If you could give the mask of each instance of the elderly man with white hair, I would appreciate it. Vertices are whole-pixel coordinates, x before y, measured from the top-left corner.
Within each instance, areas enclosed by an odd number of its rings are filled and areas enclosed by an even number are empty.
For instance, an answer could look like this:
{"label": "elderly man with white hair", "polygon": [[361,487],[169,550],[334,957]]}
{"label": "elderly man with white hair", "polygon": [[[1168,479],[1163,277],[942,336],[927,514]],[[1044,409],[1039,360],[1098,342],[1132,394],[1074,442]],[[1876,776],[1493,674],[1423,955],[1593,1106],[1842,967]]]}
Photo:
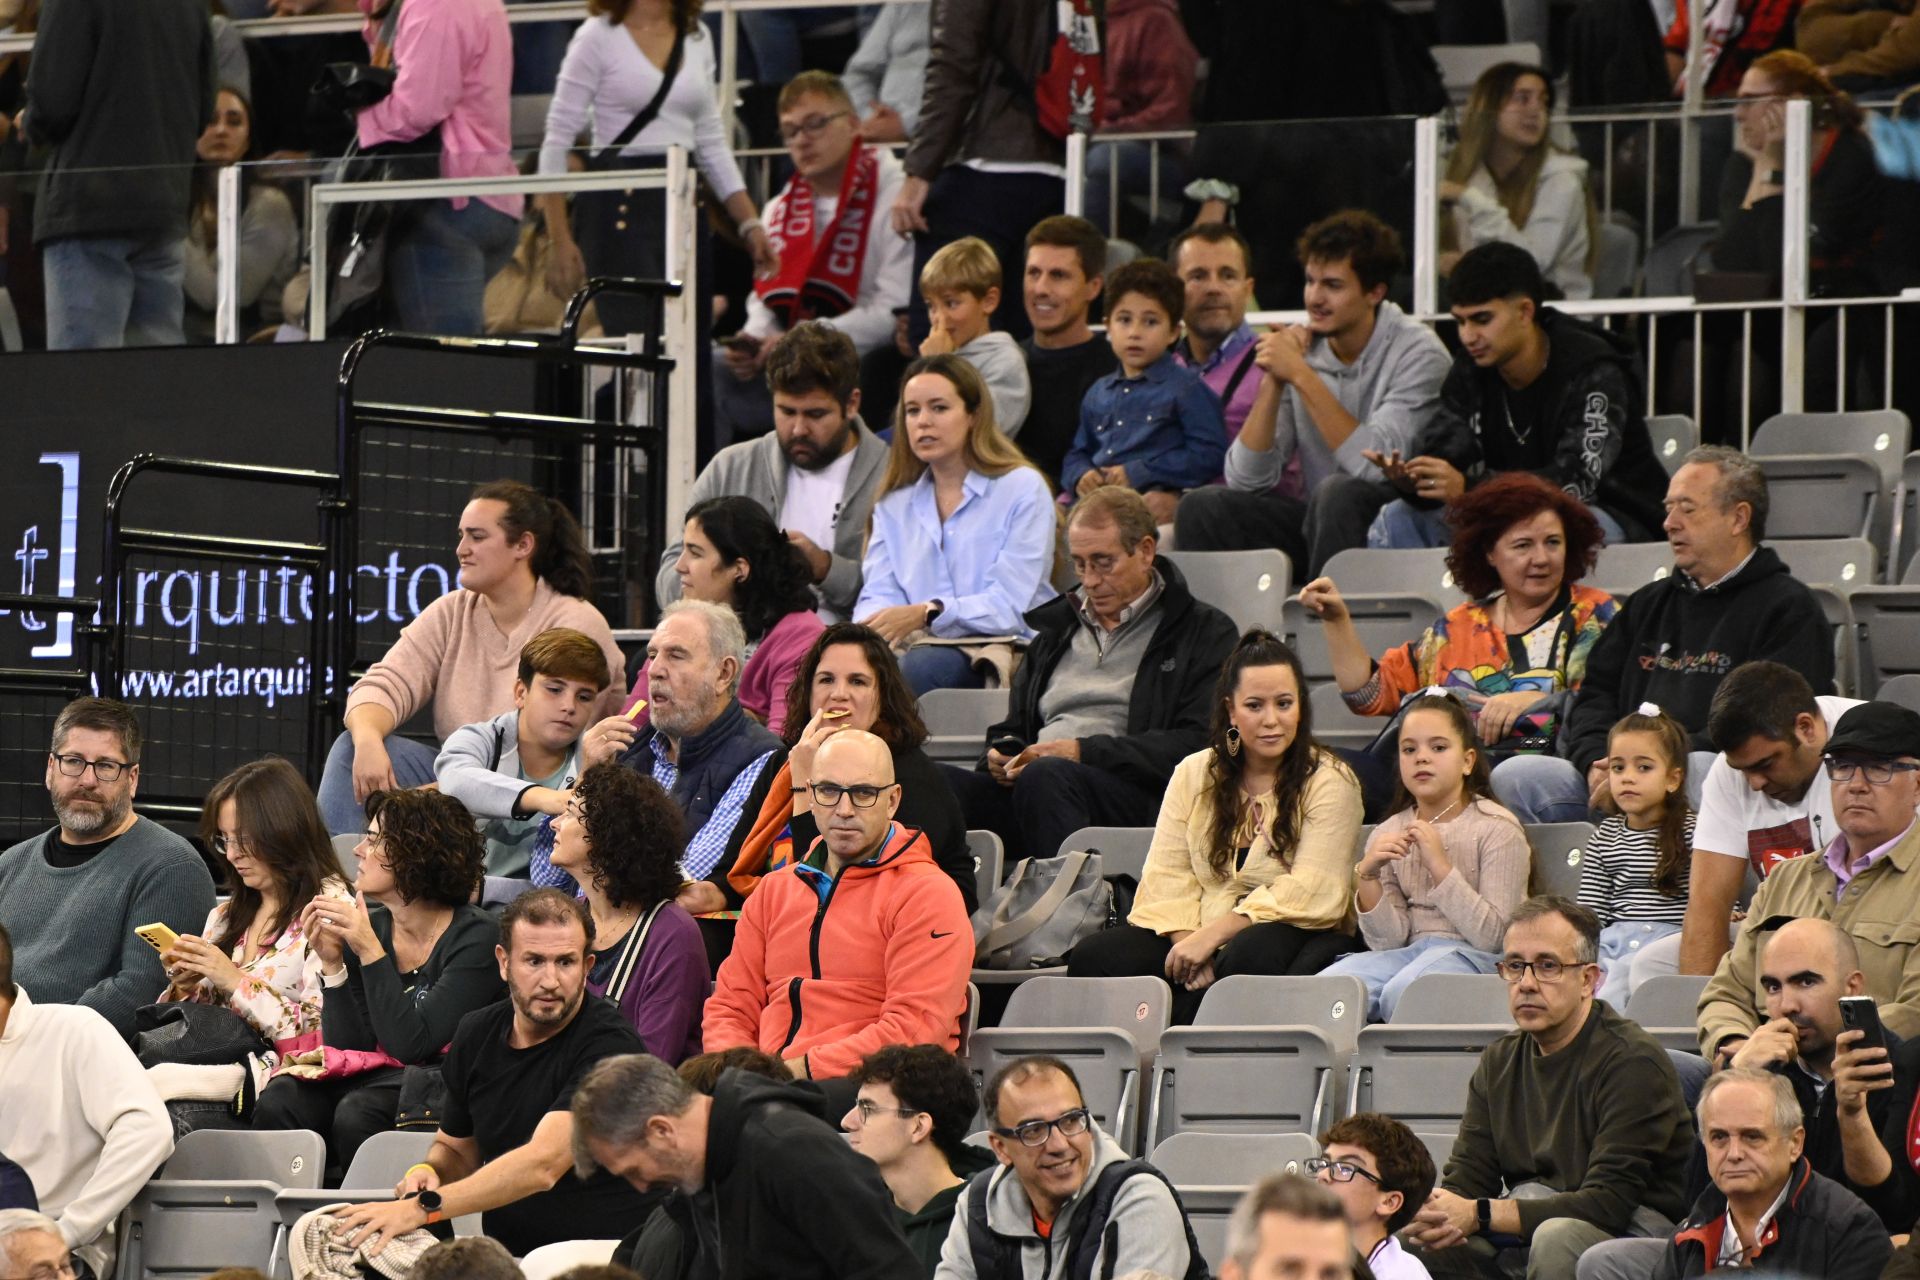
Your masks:
{"label": "elderly man with white hair", "polygon": [[70,1257],[67,1243],[56,1221],[32,1209],[9,1209],[0,1211],[0,1274],[12,1280],[69,1280],[77,1274]]}

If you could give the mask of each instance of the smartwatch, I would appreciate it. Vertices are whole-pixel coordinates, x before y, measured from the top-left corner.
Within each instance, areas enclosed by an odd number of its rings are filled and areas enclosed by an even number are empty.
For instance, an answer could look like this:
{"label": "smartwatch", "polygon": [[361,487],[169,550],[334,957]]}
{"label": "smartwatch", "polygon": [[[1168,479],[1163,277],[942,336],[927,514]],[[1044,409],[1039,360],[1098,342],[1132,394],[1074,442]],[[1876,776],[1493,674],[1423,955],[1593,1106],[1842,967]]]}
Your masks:
{"label": "smartwatch", "polygon": [[942,600],[936,598],[928,602],[926,609],[926,623],[930,626],[934,620],[943,614],[946,606]]}
{"label": "smartwatch", "polygon": [[427,1225],[433,1225],[444,1220],[442,1195],[436,1190],[424,1189],[417,1193],[417,1199],[420,1206],[426,1214],[425,1221]]}
{"label": "smartwatch", "polygon": [[1479,1232],[1484,1235],[1490,1233],[1491,1227],[1491,1217],[1490,1200],[1486,1198],[1480,1198],[1475,1201],[1475,1208]]}

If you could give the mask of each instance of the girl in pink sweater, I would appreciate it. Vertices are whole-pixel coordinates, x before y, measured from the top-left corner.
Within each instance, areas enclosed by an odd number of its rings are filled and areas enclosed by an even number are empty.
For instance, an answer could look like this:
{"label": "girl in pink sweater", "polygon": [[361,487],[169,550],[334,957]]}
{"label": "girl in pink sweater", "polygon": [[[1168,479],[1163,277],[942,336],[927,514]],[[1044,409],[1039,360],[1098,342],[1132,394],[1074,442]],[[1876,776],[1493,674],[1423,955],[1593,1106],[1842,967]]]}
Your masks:
{"label": "girl in pink sweater", "polygon": [[591,588],[591,567],[581,527],[566,506],[517,481],[498,481],[476,488],[461,516],[458,543],[459,587],[429,604],[404,628],[395,644],[356,684],[348,696],[342,733],[329,755],[317,799],[333,834],[357,833],[365,828],[364,801],[371,792],[432,783],[438,746],[416,742],[394,732],[424,707],[431,706],[436,741],[463,725],[487,720],[511,708],[520,652],[530,638],[552,627],[569,627],[591,636],[605,650],[612,679],[602,713],[617,710],[625,660],[602,613],[585,598]]}

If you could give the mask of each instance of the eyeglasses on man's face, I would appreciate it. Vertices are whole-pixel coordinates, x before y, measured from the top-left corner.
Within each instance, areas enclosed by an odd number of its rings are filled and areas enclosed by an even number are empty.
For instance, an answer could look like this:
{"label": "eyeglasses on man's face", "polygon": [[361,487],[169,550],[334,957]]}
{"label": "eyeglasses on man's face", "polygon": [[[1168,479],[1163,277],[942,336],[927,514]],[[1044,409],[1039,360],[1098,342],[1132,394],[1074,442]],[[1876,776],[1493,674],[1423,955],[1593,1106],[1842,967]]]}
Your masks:
{"label": "eyeglasses on man's face", "polygon": [[833,122],[851,113],[843,110],[830,113],[811,115],[791,125],[783,124],[779,126],[779,134],[784,144],[791,144],[801,136],[816,137]]}
{"label": "eyeglasses on man's face", "polygon": [[863,1127],[871,1121],[874,1116],[879,1114],[896,1115],[904,1118],[920,1114],[915,1108],[896,1106],[887,1106],[865,1098],[856,1100],[854,1108]]}
{"label": "eyeglasses on man's face", "polygon": [[83,776],[90,767],[93,771],[96,779],[102,783],[116,782],[131,764],[106,758],[90,761],[78,754],[49,754],[62,775],[77,778]]}
{"label": "eyeglasses on man's face", "polygon": [[1328,1172],[1332,1181],[1344,1183],[1352,1181],[1357,1175],[1377,1186],[1381,1184],[1379,1177],[1356,1164],[1341,1160],[1332,1160],[1325,1157],[1313,1157],[1304,1162],[1304,1167],[1309,1174],[1316,1176],[1323,1171]]}
{"label": "eyeglasses on man's face", "polygon": [[1509,958],[1496,962],[1495,969],[1501,978],[1509,984],[1518,984],[1528,969],[1532,969],[1536,980],[1542,983],[1555,983],[1572,971],[1584,967],[1585,962],[1566,962],[1549,956],[1530,961]]}
{"label": "eyeglasses on man's face", "polygon": [[1031,1120],[1010,1128],[995,1128],[991,1132],[1005,1139],[1017,1139],[1023,1146],[1036,1147],[1044,1145],[1049,1140],[1049,1131],[1057,1128],[1062,1137],[1074,1137],[1087,1133],[1091,1124],[1090,1113],[1084,1108],[1076,1108],[1050,1120]]}
{"label": "eyeglasses on man's face", "polygon": [[859,784],[849,785],[830,783],[811,784],[811,792],[815,803],[827,808],[832,808],[838,805],[843,796],[851,799],[856,808],[871,808],[896,784],[874,785]]}
{"label": "eyeglasses on man's face", "polygon": [[1826,757],[1823,762],[1829,780],[1840,783],[1852,782],[1857,774],[1863,774],[1870,785],[1882,786],[1890,784],[1897,773],[1913,772],[1920,769],[1920,764],[1908,761],[1861,761]]}

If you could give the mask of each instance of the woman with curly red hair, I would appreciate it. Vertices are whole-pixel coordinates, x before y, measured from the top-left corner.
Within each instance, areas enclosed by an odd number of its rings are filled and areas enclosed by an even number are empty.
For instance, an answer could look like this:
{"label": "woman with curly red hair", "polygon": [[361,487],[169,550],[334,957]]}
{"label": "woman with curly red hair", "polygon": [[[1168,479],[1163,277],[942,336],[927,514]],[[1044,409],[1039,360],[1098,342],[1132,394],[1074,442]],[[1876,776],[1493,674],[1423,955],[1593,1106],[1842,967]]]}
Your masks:
{"label": "woman with curly red hair", "polygon": [[1529,472],[1500,474],[1463,495],[1448,511],[1453,534],[1446,563],[1454,581],[1468,597],[1417,639],[1387,652],[1376,662],[1365,650],[1336,584],[1324,576],[1305,585],[1300,602],[1323,619],[1336,680],[1349,707],[1361,715],[1391,716],[1408,696],[1436,685],[1458,691],[1472,714],[1480,743],[1493,747],[1512,739],[1550,737],[1584,674],[1588,654],[1617,609],[1610,594],[1579,582],[1592,568],[1604,535],[1593,515],[1579,500]]}

